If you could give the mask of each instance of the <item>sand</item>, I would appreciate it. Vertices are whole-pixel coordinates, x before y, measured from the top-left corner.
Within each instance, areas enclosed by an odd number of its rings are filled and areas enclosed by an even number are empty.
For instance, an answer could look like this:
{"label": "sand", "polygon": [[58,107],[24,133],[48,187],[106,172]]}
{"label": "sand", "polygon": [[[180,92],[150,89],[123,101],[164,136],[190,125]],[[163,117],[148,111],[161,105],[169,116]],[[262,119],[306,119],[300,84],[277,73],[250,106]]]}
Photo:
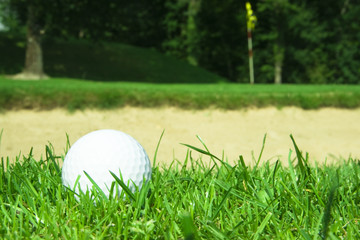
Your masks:
{"label": "sand", "polygon": [[[74,143],[79,137],[93,130],[110,128],[123,131],[131,135],[142,144],[152,161],[158,141],[163,130],[165,131],[158,153],[157,162],[167,164],[176,159],[182,162],[186,156],[187,148],[179,143],[184,143],[203,148],[196,135],[200,136],[212,153],[221,158],[222,154],[230,162],[238,159],[241,154],[249,165],[254,163],[253,156],[257,158],[260,152],[264,135],[267,134],[266,142],[262,158],[262,162],[269,160],[273,162],[279,159],[286,164],[288,160],[289,151],[294,149],[289,135],[292,133],[301,151],[309,153],[311,162],[333,163],[347,157],[360,158],[360,109],[353,110],[337,109],[305,110],[294,108],[287,108],[281,109],[271,108],[228,111],[215,109],[199,110],[183,110],[175,108],[166,108],[152,109],[128,107],[115,110],[87,110],[70,113],[62,109],[47,111],[33,111],[29,110],[9,111],[0,114],[0,132],[3,128],[0,149],[0,157],[8,157],[12,160],[21,153],[27,155],[32,146],[35,160],[45,155],[45,145],[49,143],[53,144],[56,155],[65,155],[66,133],[70,136],[70,143]],[[198,153],[191,152],[194,158],[200,157]]]}

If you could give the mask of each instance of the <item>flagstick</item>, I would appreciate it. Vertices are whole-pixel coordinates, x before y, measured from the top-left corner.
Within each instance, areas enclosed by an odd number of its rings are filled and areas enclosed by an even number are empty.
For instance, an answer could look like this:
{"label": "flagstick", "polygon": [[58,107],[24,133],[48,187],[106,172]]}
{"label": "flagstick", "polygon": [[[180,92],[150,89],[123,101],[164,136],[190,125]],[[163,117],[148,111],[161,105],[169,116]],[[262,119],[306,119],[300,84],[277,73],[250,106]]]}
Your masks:
{"label": "flagstick", "polygon": [[250,80],[250,84],[254,84],[254,75],[253,58],[252,41],[252,39],[251,28],[248,28],[248,44],[249,60],[249,66]]}
{"label": "flagstick", "polygon": [[249,68],[250,80],[250,84],[254,84],[255,83],[254,78],[254,70],[253,57],[252,38],[252,29],[256,28],[255,27],[255,23],[257,20],[256,16],[254,15],[252,10],[251,8],[251,4],[248,2],[247,1],[245,5],[247,12],[247,30],[248,42],[249,62]]}

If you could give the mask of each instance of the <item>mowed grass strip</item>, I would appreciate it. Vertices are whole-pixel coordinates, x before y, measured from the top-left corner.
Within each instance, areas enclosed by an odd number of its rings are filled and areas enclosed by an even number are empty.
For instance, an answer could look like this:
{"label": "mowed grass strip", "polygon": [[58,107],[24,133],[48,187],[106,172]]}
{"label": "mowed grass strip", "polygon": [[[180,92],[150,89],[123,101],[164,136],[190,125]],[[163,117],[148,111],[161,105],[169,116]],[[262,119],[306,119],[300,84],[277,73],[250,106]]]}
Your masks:
{"label": "mowed grass strip", "polygon": [[126,106],[155,107],[172,106],[187,109],[202,109],[211,107],[223,109],[241,109],[251,107],[262,107],[273,106],[277,107],[294,106],[306,109],[316,109],[324,107],[349,108],[355,108],[360,107],[360,86],[356,85],[269,85],[253,85],[223,83],[201,84],[165,84],[122,82],[99,82],[71,79],[54,79],[43,81],[17,81],[4,78],[0,78],[0,109],[4,110],[19,109],[42,109],[65,108],[72,110],[89,108],[104,109],[118,108]]}
{"label": "mowed grass strip", "polygon": [[[132,197],[126,196],[120,200],[111,197],[105,202],[102,196],[94,190],[80,195],[80,201],[76,200],[73,193],[62,186],[58,163],[63,161],[63,156],[56,156],[51,153],[52,149],[48,147],[45,159],[36,160],[30,155],[11,164],[5,159],[1,159],[0,174],[0,237],[11,239],[17,238],[116,239],[317,239],[360,238],[360,174],[359,160],[349,159],[335,166],[308,166],[307,159],[297,152],[289,154],[289,167],[285,169],[279,161],[272,165],[268,163],[251,168],[246,166],[242,157],[232,167],[211,154],[204,155],[204,159],[192,159],[189,151],[182,164],[176,160],[169,166],[153,166],[152,180],[140,192],[136,192]],[[212,157],[212,161],[208,161],[207,157]]]}

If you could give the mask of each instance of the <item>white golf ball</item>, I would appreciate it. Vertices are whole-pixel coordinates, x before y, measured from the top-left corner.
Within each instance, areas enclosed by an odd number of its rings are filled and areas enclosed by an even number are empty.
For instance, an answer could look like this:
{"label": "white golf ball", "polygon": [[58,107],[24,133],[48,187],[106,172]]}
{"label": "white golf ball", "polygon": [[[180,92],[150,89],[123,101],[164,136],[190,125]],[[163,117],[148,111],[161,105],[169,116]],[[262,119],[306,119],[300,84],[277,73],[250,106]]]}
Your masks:
{"label": "white golf ball", "polygon": [[[79,193],[79,187],[83,193],[91,189],[93,185],[89,179],[84,173],[84,171],[92,178],[105,194],[109,197],[109,192],[112,184],[115,180],[110,171],[117,175],[120,179],[120,173],[125,184],[127,184],[134,193],[135,189],[134,183],[140,189],[143,183],[143,178],[147,181],[151,179],[151,167],[149,159],[144,149],[134,138],[127,134],[120,131],[108,129],[93,131],[85,135],[75,142],[71,147],[65,157],[62,169],[62,180],[63,184],[71,189],[74,189],[76,193]],[[74,186],[79,176],[78,186]],[[121,187],[117,185],[119,194],[121,191]]]}

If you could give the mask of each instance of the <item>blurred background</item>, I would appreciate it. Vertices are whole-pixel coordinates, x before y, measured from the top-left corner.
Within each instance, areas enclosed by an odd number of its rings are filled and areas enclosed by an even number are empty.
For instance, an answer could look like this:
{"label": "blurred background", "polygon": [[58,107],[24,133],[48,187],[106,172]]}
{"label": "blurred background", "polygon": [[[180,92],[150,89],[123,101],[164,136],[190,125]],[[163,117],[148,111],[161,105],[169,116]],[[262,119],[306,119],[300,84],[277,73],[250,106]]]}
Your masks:
{"label": "blurred background", "polygon": [[[226,82],[249,83],[247,24],[245,1],[233,0],[139,0],[135,1],[113,0],[96,1],[92,0],[0,0],[0,74],[7,75],[27,71],[42,71],[52,77],[65,77],[104,81],[173,82]],[[324,84],[358,84],[360,80],[360,5],[358,0],[333,0],[323,1],[301,0],[260,0],[251,2],[253,11],[257,18],[256,26],[252,33],[255,79],[255,83],[281,83]],[[29,66],[26,62],[25,55],[44,67]],[[37,43],[30,50],[27,42],[31,37]],[[181,77],[173,72],[189,73]],[[36,60],[39,54],[44,58]]]}

